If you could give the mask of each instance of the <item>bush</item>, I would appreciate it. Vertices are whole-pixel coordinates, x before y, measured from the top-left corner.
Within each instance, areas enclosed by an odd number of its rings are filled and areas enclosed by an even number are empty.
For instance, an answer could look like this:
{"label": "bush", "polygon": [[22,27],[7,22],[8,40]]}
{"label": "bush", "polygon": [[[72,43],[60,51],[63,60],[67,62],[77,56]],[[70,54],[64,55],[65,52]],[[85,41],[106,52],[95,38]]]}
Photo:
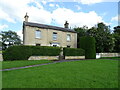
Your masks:
{"label": "bush", "polygon": [[96,53],[95,42],[95,38],[93,37],[87,36],[83,36],[85,37],[81,37],[80,40],[80,48],[84,49],[85,51],[85,58],[88,59],[95,59],[96,57]]}
{"label": "bush", "polygon": [[59,47],[55,47],[41,46],[12,46],[8,48],[8,50],[7,48],[3,54],[3,59],[6,60],[26,60],[31,56],[55,56],[59,55],[60,51],[60,48]]}
{"label": "bush", "polygon": [[66,56],[84,56],[85,55],[85,51],[84,50],[79,48],[80,49],[76,48],[63,48],[63,55]]}

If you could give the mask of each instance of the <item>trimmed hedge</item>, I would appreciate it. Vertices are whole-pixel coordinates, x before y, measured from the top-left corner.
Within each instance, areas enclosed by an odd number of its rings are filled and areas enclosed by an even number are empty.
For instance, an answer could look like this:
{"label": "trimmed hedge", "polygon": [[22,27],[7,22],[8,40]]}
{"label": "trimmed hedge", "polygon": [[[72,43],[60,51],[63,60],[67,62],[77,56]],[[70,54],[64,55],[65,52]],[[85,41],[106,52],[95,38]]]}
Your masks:
{"label": "trimmed hedge", "polygon": [[58,56],[60,52],[61,51],[59,47],[55,47],[41,46],[12,46],[8,48],[8,50],[7,48],[3,54],[3,58],[5,61],[10,60],[26,60],[31,56]]}
{"label": "trimmed hedge", "polygon": [[63,55],[66,56],[84,56],[85,55],[85,51],[84,50],[79,48],[80,49],[76,48],[63,48]]}
{"label": "trimmed hedge", "polygon": [[96,53],[95,42],[95,38],[93,37],[87,36],[83,36],[85,37],[81,37],[80,40],[80,48],[84,49],[85,51],[85,58],[88,59],[95,59],[96,57]]}

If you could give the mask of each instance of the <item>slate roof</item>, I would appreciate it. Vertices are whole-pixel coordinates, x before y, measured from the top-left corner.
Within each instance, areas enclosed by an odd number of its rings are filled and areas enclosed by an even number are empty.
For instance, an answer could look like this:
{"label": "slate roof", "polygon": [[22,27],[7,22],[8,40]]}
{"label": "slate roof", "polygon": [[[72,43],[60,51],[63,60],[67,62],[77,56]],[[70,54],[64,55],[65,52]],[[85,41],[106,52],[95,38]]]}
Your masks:
{"label": "slate roof", "polygon": [[66,32],[69,32],[78,33],[72,29],[65,28],[54,26],[42,24],[30,22],[25,22],[24,20],[23,25],[23,26],[27,26],[36,27],[48,29],[52,29]]}

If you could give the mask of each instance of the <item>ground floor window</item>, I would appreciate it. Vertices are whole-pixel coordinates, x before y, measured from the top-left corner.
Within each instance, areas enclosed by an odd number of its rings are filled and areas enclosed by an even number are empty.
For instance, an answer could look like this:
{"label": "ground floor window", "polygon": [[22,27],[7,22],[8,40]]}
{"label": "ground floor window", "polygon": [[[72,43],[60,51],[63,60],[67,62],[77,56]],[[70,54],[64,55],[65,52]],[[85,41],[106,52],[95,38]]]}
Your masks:
{"label": "ground floor window", "polygon": [[41,44],[36,44],[36,46],[41,46]]}
{"label": "ground floor window", "polygon": [[67,48],[70,48],[70,45],[67,45]]}

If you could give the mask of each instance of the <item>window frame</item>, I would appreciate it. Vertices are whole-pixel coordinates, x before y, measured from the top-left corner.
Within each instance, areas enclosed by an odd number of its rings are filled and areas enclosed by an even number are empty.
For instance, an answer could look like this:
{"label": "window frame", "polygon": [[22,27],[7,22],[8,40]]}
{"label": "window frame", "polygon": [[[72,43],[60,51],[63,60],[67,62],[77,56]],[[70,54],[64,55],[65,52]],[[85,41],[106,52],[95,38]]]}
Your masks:
{"label": "window frame", "polygon": [[[35,38],[40,39],[41,37],[41,31],[39,30],[35,30]],[[38,35],[39,35],[39,36],[38,37]]]}
{"label": "window frame", "polygon": [[54,39],[52,40],[57,40],[57,32],[53,32],[52,38]]}
{"label": "window frame", "polygon": [[71,41],[71,34],[67,34],[67,41]]}

